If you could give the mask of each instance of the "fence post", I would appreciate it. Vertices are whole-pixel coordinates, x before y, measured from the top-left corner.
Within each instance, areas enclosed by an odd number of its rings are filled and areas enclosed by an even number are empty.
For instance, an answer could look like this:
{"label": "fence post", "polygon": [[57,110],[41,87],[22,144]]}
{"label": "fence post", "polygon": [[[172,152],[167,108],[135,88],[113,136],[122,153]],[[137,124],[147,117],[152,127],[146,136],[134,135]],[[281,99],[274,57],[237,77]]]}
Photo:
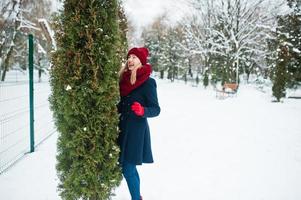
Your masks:
{"label": "fence post", "polygon": [[29,47],[29,55],[28,59],[29,67],[29,84],[30,110],[30,152],[34,152],[34,98],[33,93],[34,89],[33,78],[33,63],[34,65],[33,58],[34,49],[33,44],[33,35],[31,34],[28,35]]}

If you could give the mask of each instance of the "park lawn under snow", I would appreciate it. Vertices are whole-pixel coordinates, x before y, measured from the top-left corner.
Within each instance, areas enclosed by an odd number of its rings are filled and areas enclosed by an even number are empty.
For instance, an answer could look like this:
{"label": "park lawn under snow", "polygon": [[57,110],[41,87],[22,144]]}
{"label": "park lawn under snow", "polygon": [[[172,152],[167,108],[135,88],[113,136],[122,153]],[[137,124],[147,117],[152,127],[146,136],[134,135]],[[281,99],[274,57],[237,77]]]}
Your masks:
{"label": "park lawn under snow", "polygon": [[[301,100],[291,99],[284,99],[284,103],[272,103],[270,92],[264,93],[257,90],[251,85],[241,85],[237,97],[222,99],[216,99],[214,90],[201,87],[192,87],[181,82],[171,83],[167,81],[158,80],[158,95],[161,108],[161,116],[149,120],[151,130],[153,154],[154,154],[155,164],[146,164],[138,167],[141,179],[141,192],[145,200],[186,200],[190,199],[203,200],[301,200]],[[0,176],[0,199],[7,200],[60,200],[56,187],[58,182],[55,169],[55,163],[57,132],[47,140],[38,147],[34,153],[26,155],[21,161]],[[115,191],[116,195],[112,200],[130,200],[125,180]]]}

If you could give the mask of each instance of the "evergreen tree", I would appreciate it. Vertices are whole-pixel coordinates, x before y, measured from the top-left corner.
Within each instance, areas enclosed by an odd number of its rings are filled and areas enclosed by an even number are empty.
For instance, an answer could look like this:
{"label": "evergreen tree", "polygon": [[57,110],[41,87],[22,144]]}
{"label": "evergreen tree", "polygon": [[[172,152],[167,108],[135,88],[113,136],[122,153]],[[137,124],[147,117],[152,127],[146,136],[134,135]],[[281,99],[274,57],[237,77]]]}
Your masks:
{"label": "evergreen tree", "polygon": [[284,23],[282,27],[282,31],[286,33],[286,42],[288,47],[290,58],[288,65],[288,87],[292,88],[292,87],[300,85],[301,81],[301,1],[299,0],[288,0],[288,4],[291,9],[293,10],[289,15],[285,16]]}
{"label": "evergreen tree", "polygon": [[123,63],[124,62],[126,61],[123,59],[127,58],[123,55],[126,55],[128,50],[127,34],[128,32],[128,23],[123,6],[121,1],[119,1],[118,4],[118,9],[119,25],[120,43],[120,52],[118,52],[120,57],[120,61],[121,59]]}
{"label": "evergreen tree", "polygon": [[165,25],[163,24],[164,18],[164,16],[159,16],[154,22],[151,26],[150,28],[145,28],[142,33],[142,37],[144,42],[144,44],[150,51],[152,53],[150,57],[149,62],[152,66],[154,71],[159,72],[161,73],[160,78],[164,79],[164,68],[161,64],[162,52],[162,43],[164,39],[165,31]]}
{"label": "evergreen tree", "polygon": [[122,178],[118,161],[119,149],[116,143],[118,135],[118,116],[116,105],[119,97],[117,72],[121,63],[120,58],[124,43],[120,41],[120,31],[118,25],[118,5],[117,0],[100,0],[96,1],[88,0],[64,0],[64,10],[55,22],[57,43],[58,49],[53,55],[52,59],[51,80],[52,93],[50,100],[57,129],[60,134],[58,140],[57,170],[60,181],[59,188],[62,199],[72,200],[76,199],[107,200],[112,194],[112,189],[119,185]]}
{"label": "evergreen tree", "polygon": [[278,62],[277,62],[274,76],[272,89],[273,95],[277,100],[279,102],[281,98],[285,97],[286,93],[285,90],[286,92],[287,73],[287,68],[288,58],[287,53],[288,51],[286,47],[284,46],[280,49],[278,57]]}
{"label": "evergreen tree", "polygon": [[[145,46],[147,47],[152,54],[150,58],[149,57],[149,62],[152,66],[154,71],[159,71],[159,51],[159,45],[160,41],[159,40],[159,36],[155,35],[150,32],[143,32],[142,37],[143,37]],[[156,33],[157,34],[158,34],[157,30]],[[163,77],[159,77],[162,78],[163,80]]]}
{"label": "evergreen tree", "polygon": [[277,37],[278,45],[278,55],[277,62],[272,79],[273,81],[273,94],[277,99],[279,102],[281,98],[285,96],[285,91],[287,87],[291,88],[299,85],[301,81],[301,54],[300,56],[301,48],[301,14],[300,10],[301,6],[301,1],[297,0],[288,0],[288,4],[292,11],[292,12],[284,16],[279,16],[278,19]]}

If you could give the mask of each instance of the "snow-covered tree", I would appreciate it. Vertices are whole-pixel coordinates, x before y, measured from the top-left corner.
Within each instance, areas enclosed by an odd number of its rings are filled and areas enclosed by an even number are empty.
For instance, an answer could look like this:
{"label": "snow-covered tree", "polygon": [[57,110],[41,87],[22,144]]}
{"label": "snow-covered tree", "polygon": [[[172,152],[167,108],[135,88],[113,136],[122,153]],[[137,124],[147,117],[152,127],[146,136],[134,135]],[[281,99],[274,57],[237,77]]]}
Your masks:
{"label": "snow-covered tree", "polygon": [[276,16],[272,16],[274,11],[282,7],[281,1],[278,3],[262,0],[229,0],[225,1],[221,0],[214,1],[210,0],[195,0],[193,4],[197,11],[197,14],[200,18],[200,29],[196,31],[187,26],[186,30],[195,48],[193,52],[202,54],[205,61],[204,63],[211,72],[215,76],[222,82],[226,81],[233,82],[238,81],[238,75],[243,72],[247,73],[251,71],[253,66],[263,68],[267,67],[265,61],[268,54],[267,41],[271,38],[275,37],[273,33],[276,25]]}
{"label": "snow-covered tree", "polygon": [[287,67],[288,78],[287,83],[290,88],[297,86],[301,84],[301,0],[288,0],[288,4],[292,11],[288,15],[282,16],[279,20],[279,29],[278,34],[282,35],[282,40],[279,42],[281,46],[286,46],[288,49],[289,59]]}
{"label": "snow-covered tree", "polygon": [[[142,36],[144,43],[151,51],[150,62],[154,67],[154,70],[160,72],[160,77],[163,78],[165,73],[167,74],[167,78],[174,82],[174,79],[182,78],[187,81],[187,77],[189,62],[187,58],[185,50],[182,46],[182,43],[185,42],[185,35],[181,24],[170,26],[164,13],[163,15],[157,18],[154,22],[150,28],[144,30]],[[190,72],[191,75],[191,69]]]}
{"label": "snow-covered tree", "polygon": [[145,29],[142,33],[143,43],[144,41],[145,46],[149,48],[151,54],[149,60],[150,64],[152,64],[154,72],[155,71],[160,72],[160,77],[162,78],[164,77],[164,73],[167,67],[166,65],[165,58],[165,54],[164,49],[166,45],[165,43],[166,39],[167,32],[166,15],[164,14],[155,19],[153,24],[152,24],[150,28]]}
{"label": "snow-covered tree", "polygon": [[277,63],[275,67],[272,72],[271,77],[273,81],[273,94],[279,102],[281,98],[285,97],[287,87],[291,88],[300,85],[301,81],[301,1],[295,0],[288,0],[288,4],[292,11],[288,14],[278,17],[277,40],[277,53],[278,51]]}
{"label": "snow-covered tree", "polygon": [[279,50],[277,64],[274,73],[273,85],[272,88],[273,96],[276,97],[277,101],[279,102],[281,98],[285,97],[286,93],[287,82],[288,76],[287,78],[288,73],[287,72],[287,68],[289,56],[288,55],[288,50],[286,46],[282,46]]}
{"label": "snow-covered tree", "polygon": [[[27,33],[33,33],[35,37],[36,51],[33,51],[36,53],[35,58],[37,58],[35,61],[36,66],[38,66],[40,58],[42,57],[46,59],[49,57],[48,49],[49,49],[51,45],[49,45],[43,35],[38,22],[40,18],[50,19],[50,0],[33,1],[35,0],[17,0],[13,1],[7,0],[3,0],[0,4],[0,13],[1,11],[0,20],[0,70],[1,80],[4,81],[6,73],[11,67],[15,66],[19,66],[22,70],[26,69],[27,53]],[[40,69],[49,67],[47,66],[39,66]]]}
{"label": "snow-covered tree", "polygon": [[184,77],[182,76],[186,73],[185,66],[185,59],[183,56],[183,51],[184,51],[179,44],[180,43],[178,42],[183,40],[183,33],[181,29],[182,28],[175,26],[177,27],[172,27],[168,28],[167,33],[164,38],[163,47],[165,66],[166,64],[167,78],[174,82],[174,79],[179,79],[179,77]]}

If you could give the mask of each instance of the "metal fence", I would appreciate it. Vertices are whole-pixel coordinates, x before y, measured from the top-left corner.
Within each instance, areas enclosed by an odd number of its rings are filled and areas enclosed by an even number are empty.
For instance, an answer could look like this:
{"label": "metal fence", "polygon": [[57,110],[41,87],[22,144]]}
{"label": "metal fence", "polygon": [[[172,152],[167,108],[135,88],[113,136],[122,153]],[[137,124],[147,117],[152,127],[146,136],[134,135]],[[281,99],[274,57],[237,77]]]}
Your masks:
{"label": "metal fence", "polygon": [[33,71],[33,80],[32,78],[33,88],[30,89],[30,74],[29,70],[25,71],[15,70],[11,70],[7,72],[6,79],[4,82],[0,82],[0,174],[7,170],[11,166],[15,163],[27,153],[34,151],[34,148],[55,132],[55,130],[51,112],[49,108],[49,104],[48,99],[51,91],[47,74],[43,74],[42,79],[38,79],[38,71]]}

